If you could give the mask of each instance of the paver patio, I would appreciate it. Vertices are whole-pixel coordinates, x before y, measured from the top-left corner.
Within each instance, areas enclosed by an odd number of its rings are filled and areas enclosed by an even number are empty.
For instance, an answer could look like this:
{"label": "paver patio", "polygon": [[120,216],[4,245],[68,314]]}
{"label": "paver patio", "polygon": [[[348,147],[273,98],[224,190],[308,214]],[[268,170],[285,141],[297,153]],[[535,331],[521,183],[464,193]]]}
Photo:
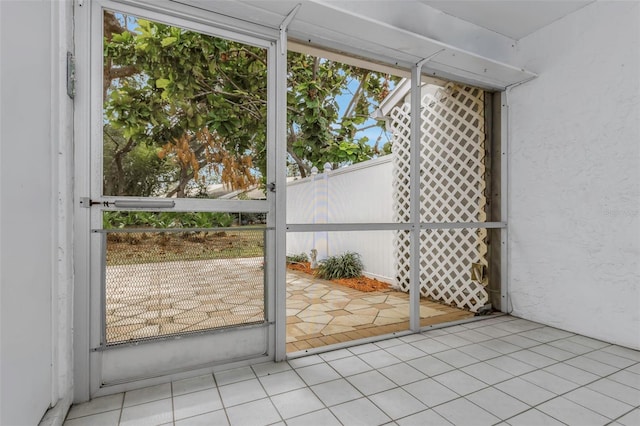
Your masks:
{"label": "paver patio", "polygon": [[[229,259],[163,262],[110,266],[106,270],[106,337],[109,344],[173,334],[201,331],[217,328],[264,321],[263,269],[260,258]],[[287,351],[291,352],[408,329],[409,309],[409,294],[391,289],[373,292],[363,292],[295,271],[287,271]],[[474,316],[470,312],[422,299],[420,311],[422,325],[451,321]]]}
{"label": "paver patio", "polygon": [[[364,292],[353,289],[328,281],[316,278],[303,273],[289,271],[287,277],[287,352],[298,351],[320,346],[391,333],[396,331],[407,330],[409,326],[409,294],[391,289],[382,291]],[[446,322],[472,317],[473,313],[421,298],[420,315],[422,325]]]}

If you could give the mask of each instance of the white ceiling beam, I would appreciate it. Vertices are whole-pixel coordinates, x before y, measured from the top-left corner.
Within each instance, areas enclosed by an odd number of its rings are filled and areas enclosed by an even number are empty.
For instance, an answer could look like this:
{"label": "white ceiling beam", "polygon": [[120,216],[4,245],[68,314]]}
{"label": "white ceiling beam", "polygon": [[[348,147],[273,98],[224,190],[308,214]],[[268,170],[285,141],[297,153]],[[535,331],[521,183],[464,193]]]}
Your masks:
{"label": "white ceiling beam", "polygon": [[429,57],[437,53],[424,67],[425,73],[438,77],[456,80],[491,89],[503,89],[508,86],[533,78],[536,75],[522,69],[471,53],[432,39],[376,21],[366,17],[358,16],[338,10],[328,4],[314,1],[304,2],[295,19],[290,25],[289,36],[299,40],[307,37],[307,42],[362,56],[369,55],[372,59],[409,69],[422,58]]}
{"label": "white ceiling beam", "polygon": [[[507,61],[512,57],[514,50],[514,40],[496,32],[442,11],[430,6],[427,1],[413,0],[392,1],[386,0],[373,2],[364,0],[355,0],[345,1],[323,0],[353,14],[364,16],[448,44],[499,61]],[[458,3],[458,0],[454,1],[449,0],[448,3]],[[502,0],[503,4],[508,2]]]}
{"label": "white ceiling beam", "polygon": [[[521,69],[459,48],[389,24],[337,8],[332,4],[315,0],[292,0],[273,1],[241,0],[237,1],[225,0],[208,1],[202,0],[179,0],[180,3],[189,4],[230,17],[277,30],[285,17],[299,3],[303,3],[295,17],[288,27],[288,36],[300,46],[306,45],[326,48],[333,51],[362,58],[394,67],[409,70],[421,59],[442,51],[425,66],[424,72],[429,75],[476,85],[484,88],[501,90],[510,85],[531,79],[536,75]],[[419,4],[414,2],[398,2],[398,7]]]}

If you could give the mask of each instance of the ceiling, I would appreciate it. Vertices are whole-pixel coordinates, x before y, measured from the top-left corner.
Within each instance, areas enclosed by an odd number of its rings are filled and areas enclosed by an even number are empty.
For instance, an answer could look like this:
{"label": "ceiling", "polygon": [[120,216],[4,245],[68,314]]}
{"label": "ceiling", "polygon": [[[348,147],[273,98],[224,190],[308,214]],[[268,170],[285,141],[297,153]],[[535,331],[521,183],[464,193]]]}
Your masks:
{"label": "ceiling", "polygon": [[298,48],[320,47],[408,70],[423,59],[429,58],[423,69],[424,74],[436,77],[475,84],[481,87],[500,89],[536,77],[513,62],[515,41],[587,5],[592,1],[541,1],[519,0],[490,1],[482,0],[471,1],[391,0],[171,0],[176,3],[183,3],[235,19],[230,28],[240,29],[244,24],[255,23],[266,31],[277,31],[283,22],[288,22],[287,33],[290,40],[297,42]]}
{"label": "ceiling", "polygon": [[525,0],[495,1],[477,0],[473,1],[417,0],[421,3],[439,10],[445,13],[516,40],[520,39],[585,6],[593,1],[581,1],[575,0],[555,1]]}

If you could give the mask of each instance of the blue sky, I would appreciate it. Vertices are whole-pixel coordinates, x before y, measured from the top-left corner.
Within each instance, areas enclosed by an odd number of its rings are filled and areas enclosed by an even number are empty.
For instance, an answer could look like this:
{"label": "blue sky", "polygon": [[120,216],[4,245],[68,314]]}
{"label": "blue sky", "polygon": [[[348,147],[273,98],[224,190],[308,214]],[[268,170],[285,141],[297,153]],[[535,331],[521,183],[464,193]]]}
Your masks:
{"label": "blue sky", "polygon": [[[369,137],[369,145],[373,146],[378,138],[380,137],[379,147],[381,148],[384,144],[390,140],[391,135],[382,128],[378,127],[374,127],[361,131],[356,134],[356,138]],[[352,79],[347,86],[348,91],[336,98],[339,108],[339,115],[342,116],[352,97],[352,95],[358,86],[358,80]],[[357,127],[361,128],[376,125],[376,120],[368,119],[365,123]],[[394,83],[390,81],[390,90],[393,90]],[[372,109],[369,113],[373,113]]]}

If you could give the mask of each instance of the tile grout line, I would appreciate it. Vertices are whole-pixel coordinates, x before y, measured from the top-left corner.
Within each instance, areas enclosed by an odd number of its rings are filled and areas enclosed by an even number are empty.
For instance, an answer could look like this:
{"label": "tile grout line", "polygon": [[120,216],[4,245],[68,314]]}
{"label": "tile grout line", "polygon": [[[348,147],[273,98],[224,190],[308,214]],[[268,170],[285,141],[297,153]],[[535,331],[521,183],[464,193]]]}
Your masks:
{"label": "tile grout line", "polygon": [[172,417],[172,422],[174,425],[176,420],[175,415],[175,405],[174,398],[173,381],[171,381],[170,385],[171,395],[171,399]]}
{"label": "tile grout line", "polygon": [[[346,376],[343,375],[339,372],[331,365],[329,363],[330,361],[323,360],[323,362],[331,368],[339,375],[340,379],[344,380],[352,386],[360,395],[360,397],[348,401],[344,401],[339,403],[332,406],[327,406],[319,397],[313,390],[310,385],[307,385],[314,395],[323,403],[324,407],[330,411],[334,417],[336,417],[331,408],[332,407],[350,402],[361,399],[366,399],[375,406],[382,412],[387,416],[388,414],[378,407],[376,403],[370,400],[370,396],[374,395],[390,390],[398,388],[402,390],[402,387],[386,376],[382,373],[378,371],[379,369],[372,366],[364,360],[361,359],[358,354],[351,353],[349,356],[337,359],[332,361],[348,358],[354,358],[358,359],[365,364],[371,368],[371,370]],[[375,371],[382,375],[392,382],[395,386],[394,388],[385,390],[368,395],[364,394],[347,379],[350,377],[355,376],[359,374],[363,374],[371,371]],[[395,365],[399,364],[404,363],[401,359],[399,362],[391,365]],[[317,384],[321,384],[330,382],[335,380],[330,380],[328,381],[319,383]],[[363,354],[369,353],[374,351],[364,352]],[[384,350],[382,347],[376,350]],[[342,425],[343,423],[339,419],[338,420]],[[312,365],[318,365],[317,363]],[[394,422],[393,418],[391,422]]]}
{"label": "tile grout line", "polygon": [[[596,382],[601,380],[606,379],[610,376],[624,370],[626,368],[622,368],[614,367],[619,369],[617,371],[609,374],[605,376],[599,376],[593,373],[590,373],[595,375],[599,377],[598,378],[590,382],[586,383],[583,385],[581,385],[575,382],[571,382],[579,385],[577,388],[564,392],[560,394],[556,394],[556,396],[547,400],[541,402],[532,406],[531,407],[531,408],[536,409],[543,404],[544,404],[555,399],[562,397],[579,389],[584,388]],[[577,402],[570,400],[569,401],[586,409],[598,415],[606,418],[609,419],[607,416],[581,404]],[[630,405],[626,403],[625,402],[611,396],[603,394],[596,390],[592,391],[615,400],[626,405]],[[551,417],[554,417],[547,413],[541,410],[538,411],[540,411]],[[536,386],[538,386],[536,384],[528,381],[529,380],[523,379],[532,384]],[[629,412],[634,411],[632,410],[636,408],[632,408]],[[608,423],[611,423],[616,420],[612,420]],[[552,365],[555,365],[564,361],[560,361],[560,362]],[[516,417],[512,415],[509,419],[511,418]],[[570,380],[566,379],[564,379],[568,381]],[[514,396],[510,395],[511,396],[515,398]],[[508,419],[505,419],[506,422]],[[628,412],[624,414],[628,414]],[[555,392],[551,392],[554,393],[555,395]],[[634,365],[636,364],[631,364]],[[573,367],[576,368],[578,367]],[[582,370],[585,371],[587,370]]]}
{"label": "tile grout line", "polygon": [[[539,370],[554,365],[565,362],[569,360],[577,358],[594,352],[603,350],[603,349],[616,345],[609,344],[601,348],[593,348],[582,345],[592,350],[579,354],[575,354],[569,351],[567,351],[561,348],[558,348],[549,344],[551,343],[577,336],[578,335],[574,334],[573,335],[560,338],[546,342],[541,342],[537,345],[532,346],[528,347],[518,347],[521,349],[508,353],[501,353],[497,356],[492,358],[488,358],[485,360],[478,360],[478,362],[473,363],[463,367],[479,364],[478,363],[484,362],[504,356],[509,356],[515,353],[527,350],[531,350],[531,348],[549,345],[559,350],[562,350],[571,354],[575,355],[564,360],[557,360],[548,356],[538,353],[534,351],[533,352],[539,355],[550,359],[551,360],[556,361],[555,362],[544,367],[538,367],[525,361],[522,361],[516,358],[511,357],[517,361],[522,362],[526,364]],[[491,340],[496,340],[501,338],[492,338],[482,342],[474,343],[472,342],[469,344],[456,347],[450,347],[450,349],[441,351],[434,352],[426,355],[429,355],[437,357],[435,354],[453,349],[461,350],[459,348],[487,342]],[[623,370],[629,367],[621,368],[587,357],[592,360],[620,370]],[[579,367],[571,366],[578,369],[580,369],[591,374],[596,374],[586,370]],[[619,356],[634,362],[634,364],[637,363],[636,361],[622,356]],[[526,331],[509,334],[512,335],[518,335]],[[478,359],[472,355],[468,355],[476,360]],[[448,363],[447,364],[454,368],[458,368]],[[438,358],[441,361],[446,363],[447,362]],[[611,355],[618,356],[620,355],[612,354]],[[526,337],[525,335],[520,337]],[[529,340],[535,340],[534,338]],[[508,371],[502,370],[508,373]]]}
{"label": "tile grout line", "polygon": [[[301,377],[296,368],[289,364],[293,370],[300,379],[318,400],[321,402],[325,409],[329,410],[332,416],[337,419],[340,424],[343,425],[342,421],[340,421],[330,408],[319,396],[312,388],[312,385],[310,385]],[[323,360],[322,362],[326,364],[338,374],[341,379],[345,380],[347,379],[343,376],[325,360],[319,356]],[[318,383],[316,385],[333,381],[334,380],[329,380],[329,381]],[[358,389],[354,387],[356,390],[362,394]],[[316,364],[311,365],[319,365],[320,363]],[[313,412],[320,411],[320,409]],[[356,356],[352,354],[351,356]],[[287,421],[283,419],[286,422]]]}
{"label": "tile grout line", "polygon": [[[435,405],[428,409],[432,409],[439,406],[458,399],[464,399],[477,406],[487,412],[488,411],[474,403],[465,397],[489,388],[494,388],[495,385],[499,384],[517,377],[522,379],[534,386],[541,387],[525,379],[520,377],[533,372],[542,370],[551,366],[561,364],[568,360],[572,359],[594,352],[601,350],[605,348],[614,346],[610,344],[598,349],[589,347],[589,349],[593,349],[591,351],[580,354],[572,354],[576,356],[560,361],[549,357],[546,357],[550,359],[555,361],[557,361],[544,367],[538,367],[530,364],[524,361],[521,361],[515,358],[514,359],[529,365],[535,368],[535,370],[525,373],[519,375],[515,375],[511,378],[500,382],[496,382],[496,383],[492,385],[488,385],[485,387],[469,394],[464,396],[459,396],[459,398],[439,404]],[[598,376],[598,378],[586,384],[582,385],[578,383],[562,378],[575,384],[579,387],[568,391],[561,394],[557,394],[552,398],[541,402],[535,405],[531,405],[519,399],[512,395],[506,394],[530,407],[529,409],[501,421],[502,422],[517,416],[521,414],[537,407],[547,402],[572,392],[580,388],[588,386],[590,384],[594,383],[599,380],[606,378],[611,375],[615,374],[629,367],[623,368],[612,366],[612,368],[617,368],[618,370],[605,376],[600,376],[594,373],[582,369],[578,367],[570,366],[579,369],[593,375]],[[550,343],[570,338],[576,336],[574,333],[573,335],[560,338],[546,342],[542,342],[538,345],[532,346],[535,347],[546,345],[549,345]],[[447,362],[436,357],[436,358],[450,366],[455,370],[448,371],[460,371],[464,374],[468,374],[465,372],[461,369],[468,366],[456,367],[448,363]],[[477,362],[469,365],[477,365],[485,362],[491,359],[499,358],[501,356],[507,356],[510,354],[501,354],[499,356],[482,361]],[[455,393],[459,395],[456,391],[450,388],[444,384],[438,381],[438,383]],[[432,376],[426,376],[429,378],[434,378],[441,375],[448,373],[449,372],[445,372]],[[587,407],[583,407],[603,417],[607,417],[602,414],[592,410]],[[526,348],[520,347],[520,350],[511,353],[521,352],[520,351],[528,350],[532,347]],[[511,335],[518,335],[529,330],[518,332],[508,334]],[[476,343],[471,342],[469,345],[465,345],[450,349],[459,349],[460,347],[469,346]],[[619,402],[624,403],[616,398],[610,397],[612,396],[605,395]],[[487,342],[492,340],[501,339],[497,337],[487,340]],[[555,394],[555,392],[552,392],[544,388],[540,388],[542,389]],[[547,412],[542,412],[547,415],[553,418],[553,416],[550,416]],[[611,365],[602,362],[600,363],[607,365]],[[497,391],[502,392],[501,390],[496,388]],[[537,354],[541,356],[546,356],[541,354]],[[636,363],[632,364],[631,366],[638,364]],[[511,374],[510,372],[505,371],[506,373]],[[560,348],[556,348],[556,349],[564,350]],[[470,357],[475,358],[471,354]],[[494,415],[494,414],[489,412],[489,414]],[[472,378],[474,376],[468,375]],[[544,326],[538,328],[544,328]],[[449,334],[455,334],[454,332]],[[525,335],[520,337],[526,337]],[[444,350],[439,352],[445,352]],[[568,351],[564,352],[572,353]],[[615,354],[611,355],[619,356]],[[475,379],[477,380],[481,381],[483,380]],[[581,404],[575,403],[581,406]],[[426,354],[429,355],[434,355],[432,354]],[[501,337],[506,337],[505,335]],[[530,340],[535,340],[534,338]],[[593,360],[599,362],[601,361]],[[482,382],[485,384],[487,382]],[[556,347],[551,345],[549,346]],[[588,346],[582,345],[586,347]],[[623,357],[627,359],[629,358]]]}
{"label": "tile grout line", "polygon": [[226,418],[229,425],[231,425],[231,422],[225,405],[220,391],[220,386],[218,385],[218,381],[216,377],[214,372],[211,373],[213,379],[214,385],[217,391],[218,396],[220,400],[221,406]]}
{"label": "tile grout line", "polygon": [[117,424],[120,425],[122,420],[122,416],[124,408],[124,404],[125,400],[126,392],[123,392],[122,395],[122,400],[119,413],[118,422]]}
{"label": "tile grout line", "polygon": [[612,424],[622,418],[626,416],[632,412],[636,410],[640,410],[640,402],[639,405],[633,408],[627,412],[621,415],[614,419],[609,423],[607,424]]}

